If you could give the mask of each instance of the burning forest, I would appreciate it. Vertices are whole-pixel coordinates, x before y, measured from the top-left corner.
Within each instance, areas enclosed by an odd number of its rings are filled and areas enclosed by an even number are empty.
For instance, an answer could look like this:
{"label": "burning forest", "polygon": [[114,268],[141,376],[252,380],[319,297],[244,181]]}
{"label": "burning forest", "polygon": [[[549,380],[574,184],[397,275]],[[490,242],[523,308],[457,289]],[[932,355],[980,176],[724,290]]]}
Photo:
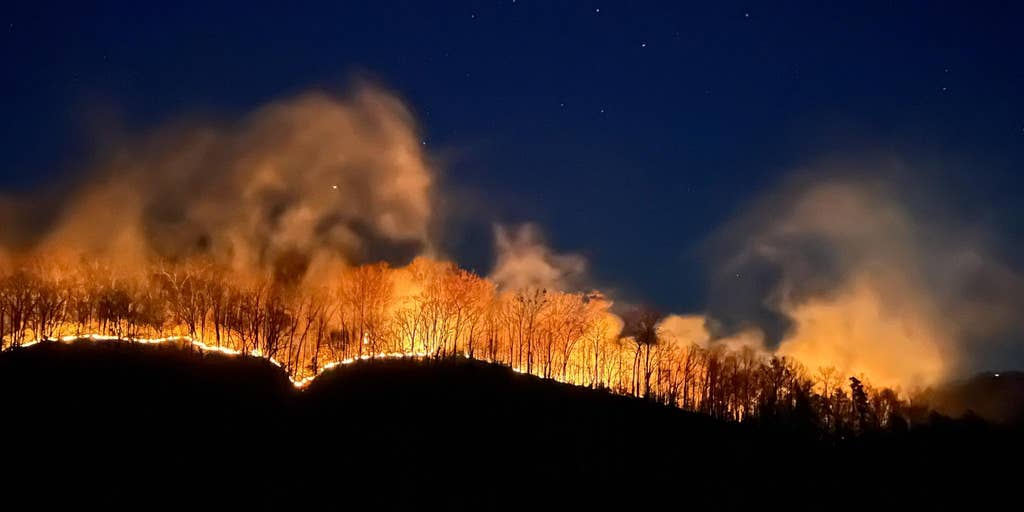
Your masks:
{"label": "burning forest", "polygon": [[43,341],[108,340],[179,344],[188,349],[266,358],[285,371],[296,387],[303,387],[323,371],[359,360],[382,358],[471,358],[506,366],[516,371],[579,386],[604,389],[739,422],[760,416],[790,415],[801,408],[812,408],[831,433],[882,428],[906,421],[909,404],[890,388],[872,388],[864,377],[850,379],[832,367],[809,370],[793,358],[765,354],[749,346],[681,344],[665,336],[662,317],[650,309],[637,308],[620,317],[611,312],[612,303],[598,292],[576,293],[536,288],[500,291],[492,281],[447,263],[421,257],[397,269],[381,263],[352,266],[321,286],[289,284],[237,274],[208,260],[158,264],[137,273],[87,259],[71,265],[34,260],[0,277],[0,330],[7,351]]}
{"label": "burning forest", "polygon": [[[2,201],[5,248],[0,283],[0,339],[5,350],[45,340],[109,339],[180,343],[203,350],[264,357],[279,366],[299,388],[337,364],[378,357],[473,358],[562,383],[609,390],[735,421],[812,410],[829,432],[882,428],[907,419],[910,396],[951,374],[965,330],[950,328],[940,313],[952,310],[972,315],[955,290],[931,294],[927,274],[906,273],[921,257],[912,232],[921,231],[910,211],[861,179],[792,185],[722,230],[716,245],[721,260],[708,312],[694,315],[661,315],[654,308],[615,304],[611,297],[587,287],[585,258],[551,250],[535,225],[495,228],[496,264],[486,277],[447,261],[436,243],[444,212],[436,164],[423,149],[410,111],[392,94],[364,84],[348,97],[308,94],[270,105],[237,122],[176,125],[111,145],[85,178],[55,199],[42,195]],[[1010,276],[1001,286],[1017,291],[1016,276],[975,253],[944,241],[951,263],[931,269],[963,285]],[[770,268],[773,277],[755,289],[738,289],[734,277]],[[986,325],[1004,330],[1018,327],[1002,310],[989,307]],[[975,290],[974,303],[1001,304],[991,292]],[[823,207],[843,214],[822,216]]]}

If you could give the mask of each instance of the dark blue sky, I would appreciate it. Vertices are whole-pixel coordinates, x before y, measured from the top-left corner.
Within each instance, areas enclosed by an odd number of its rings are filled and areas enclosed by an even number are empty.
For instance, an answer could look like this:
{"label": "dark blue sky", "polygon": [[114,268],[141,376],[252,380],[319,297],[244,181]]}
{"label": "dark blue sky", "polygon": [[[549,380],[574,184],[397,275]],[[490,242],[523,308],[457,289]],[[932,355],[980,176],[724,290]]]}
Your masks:
{"label": "dark blue sky", "polygon": [[1013,2],[851,2],[844,6],[811,3],[702,5],[686,2],[564,2],[506,0],[494,2],[332,2],[325,4],[150,6],[145,1],[88,6],[8,6],[4,13],[0,188],[9,190],[42,184],[61,173],[76,172],[89,150],[90,126],[98,112],[114,112],[127,126],[145,128],[188,112],[238,115],[270,100],[313,88],[343,89],[355,77],[372,77],[405,98],[418,116],[429,147],[445,156],[445,178],[452,189],[472,191],[481,221],[448,232],[448,247],[470,266],[486,267],[487,221],[537,221],[557,248],[585,252],[597,280],[675,310],[699,309],[705,298],[705,270],[697,249],[718,226],[796,167],[821,157],[881,153],[942,164],[924,174],[968,199],[965,214],[984,216],[1012,243],[1022,235],[1017,223],[1024,156],[1024,4]]}

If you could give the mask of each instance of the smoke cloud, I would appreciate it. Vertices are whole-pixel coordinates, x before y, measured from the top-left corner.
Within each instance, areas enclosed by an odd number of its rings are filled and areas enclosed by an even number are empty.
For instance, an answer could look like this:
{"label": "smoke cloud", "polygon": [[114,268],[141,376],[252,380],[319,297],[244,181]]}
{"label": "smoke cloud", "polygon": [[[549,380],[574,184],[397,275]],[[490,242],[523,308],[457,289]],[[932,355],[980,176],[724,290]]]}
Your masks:
{"label": "smoke cloud", "polygon": [[586,267],[586,259],[581,255],[570,253],[560,254],[553,251],[546,243],[537,225],[527,223],[516,227],[496,225],[494,229],[495,237],[496,264],[489,278],[500,288],[514,290],[529,288],[552,289],[562,291],[573,290],[582,285]]}
{"label": "smoke cloud", "polygon": [[715,346],[734,351],[748,349],[759,355],[771,355],[765,347],[763,332],[757,328],[750,328],[735,333],[729,336],[713,339],[708,329],[708,318],[703,315],[691,315],[669,314],[659,322],[658,331],[662,341],[673,345],[679,348],[695,345],[705,349]]}
{"label": "smoke cloud", "polygon": [[[1013,307],[1024,294],[1024,280],[989,247],[985,229],[952,216],[935,197],[921,200],[921,189],[910,192],[893,180],[867,177],[881,174],[852,173],[821,175],[816,178],[793,179],[774,194],[751,207],[722,229],[711,245],[715,268],[705,326],[707,339],[727,339],[753,331],[763,334],[766,349],[796,358],[811,369],[831,365],[848,375],[865,373],[877,384],[910,388],[932,384],[955,373],[979,369],[987,355],[999,349],[998,340],[1021,340],[1024,327]],[[690,336],[700,340],[703,335],[690,321]]]}
{"label": "smoke cloud", "polygon": [[35,197],[0,208],[4,225],[24,227],[4,234],[3,245],[97,255],[128,264],[155,256],[172,260],[205,253],[239,270],[272,271],[281,278],[294,279],[335,266],[381,260],[400,264],[432,250],[431,229],[436,219],[433,199],[435,174],[422,148],[412,117],[402,102],[384,91],[365,85],[346,98],[313,92],[265,106],[235,123],[186,123],[122,142],[88,172],[88,177],[58,202],[48,202],[56,211],[43,211]]}

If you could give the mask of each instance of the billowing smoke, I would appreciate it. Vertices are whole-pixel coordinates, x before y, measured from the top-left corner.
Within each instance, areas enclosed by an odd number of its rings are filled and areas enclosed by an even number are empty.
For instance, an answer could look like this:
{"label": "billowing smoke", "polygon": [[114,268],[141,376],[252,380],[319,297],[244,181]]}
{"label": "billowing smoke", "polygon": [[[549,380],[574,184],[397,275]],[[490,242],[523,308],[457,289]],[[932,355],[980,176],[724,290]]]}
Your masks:
{"label": "billowing smoke", "polygon": [[265,106],[235,123],[186,123],[122,142],[91,169],[87,179],[60,200],[42,204],[34,197],[0,209],[4,226],[24,226],[19,232],[5,232],[3,246],[92,254],[127,263],[156,256],[172,260],[206,253],[241,270],[273,271],[280,278],[295,279],[332,266],[382,260],[401,264],[432,249],[434,175],[408,109],[394,96],[372,87],[363,87],[347,98],[314,92]]}
{"label": "billowing smoke", "polygon": [[693,339],[730,339],[753,332],[763,334],[765,349],[796,358],[812,370],[830,365],[849,375],[863,373],[878,385],[902,385],[904,389],[935,383],[942,378],[993,363],[984,359],[1000,349],[1000,340],[1021,341],[1024,327],[1014,307],[1024,295],[1024,281],[988,247],[984,229],[951,216],[940,199],[922,198],[921,189],[910,192],[891,180],[865,178],[863,173],[790,181],[781,190],[749,209],[721,230],[712,245],[715,264],[704,334],[690,322]]}
{"label": "billowing smoke", "polygon": [[708,319],[704,315],[692,314],[687,315],[669,314],[662,319],[658,326],[659,335],[663,341],[680,348],[684,348],[690,345],[696,345],[705,349],[710,348],[714,345],[719,346],[727,350],[739,350],[748,349],[759,355],[770,355],[765,347],[763,334],[761,330],[755,327],[746,329],[725,337],[713,339],[708,327]]}
{"label": "billowing smoke", "polygon": [[546,243],[539,228],[532,224],[524,224],[517,227],[494,226],[495,240],[496,264],[489,278],[501,289],[514,290],[528,288],[550,289],[563,291],[576,289],[582,285],[587,262],[583,256],[571,253],[560,254],[553,251]]}

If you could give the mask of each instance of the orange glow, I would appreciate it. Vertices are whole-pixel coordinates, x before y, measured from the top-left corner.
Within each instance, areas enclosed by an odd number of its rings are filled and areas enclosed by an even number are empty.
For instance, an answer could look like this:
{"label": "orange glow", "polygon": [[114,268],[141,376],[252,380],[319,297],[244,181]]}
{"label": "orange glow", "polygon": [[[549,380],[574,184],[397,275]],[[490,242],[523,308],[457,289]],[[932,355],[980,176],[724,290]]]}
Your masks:
{"label": "orange glow", "polygon": [[[637,342],[603,295],[540,289],[498,290],[490,281],[448,263],[418,257],[410,266],[394,269],[382,264],[347,269],[336,279],[318,288],[303,284],[284,287],[267,278],[235,275],[203,262],[158,266],[147,272],[122,276],[100,266],[35,265],[0,276],[6,319],[0,340],[7,351],[49,340],[64,343],[80,340],[96,343],[124,340],[135,343],[178,346],[205,353],[263,358],[281,370],[296,389],[303,390],[325,372],[367,360],[432,360],[464,358],[507,367],[514,372],[571,385],[642,397],[728,419],[743,420],[755,412],[762,397],[816,387],[814,364],[833,366],[841,374],[880,371],[876,383],[901,385],[902,368],[885,367],[862,353],[843,364],[842,353],[824,350],[813,342],[831,333],[859,344],[895,327],[879,321],[870,291],[856,289],[833,304],[806,304],[793,313],[801,328],[774,353],[765,348],[760,333],[751,330],[727,339],[711,340],[701,316],[669,316],[656,325],[656,343]],[[858,328],[846,332],[835,327],[838,321],[852,321]],[[909,335],[903,342],[909,348],[918,337]],[[826,347],[842,346],[835,340],[826,340]],[[844,382],[830,376],[829,386]],[[905,368],[921,367],[918,359]],[[779,388],[761,389],[767,382]],[[9,319],[24,319],[15,326]]]}

